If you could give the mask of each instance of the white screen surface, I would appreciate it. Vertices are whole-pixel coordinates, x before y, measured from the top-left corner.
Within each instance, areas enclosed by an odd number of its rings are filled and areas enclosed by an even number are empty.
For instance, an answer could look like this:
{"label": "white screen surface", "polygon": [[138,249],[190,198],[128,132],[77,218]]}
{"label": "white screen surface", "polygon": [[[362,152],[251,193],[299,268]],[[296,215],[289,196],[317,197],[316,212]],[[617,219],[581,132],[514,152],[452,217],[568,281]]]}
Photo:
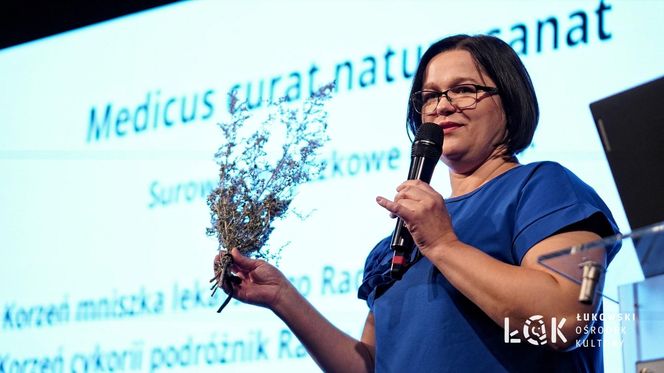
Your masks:
{"label": "white screen surface", "polygon": [[[316,367],[292,334],[270,311],[232,302],[220,316],[214,312],[222,299],[209,300],[208,284],[217,242],[205,236],[210,214],[204,201],[217,175],[212,156],[224,140],[215,123],[226,119],[227,92],[235,88],[252,102],[309,90],[338,78],[338,91],[330,103],[329,142],[324,155],[330,164],[322,180],[303,187],[293,204],[314,213],[303,222],[294,217],[278,223],[270,242],[275,248],[290,240],[278,265],[331,322],[358,338],[368,309],[356,296],[365,257],[377,241],[390,234],[395,224],[374,201],[376,194],[390,197],[407,172],[410,151],[404,121],[411,74],[418,57],[431,43],[449,34],[493,32],[514,46],[529,70],[540,101],[541,121],[532,147],[520,157],[522,162],[549,159],[564,164],[597,190],[612,210],[623,232],[629,229],[588,109],[588,103],[662,75],[664,55],[658,39],[663,32],[664,3],[649,1],[590,1],[547,2],[431,1],[403,2],[196,2],[178,4],[0,51],[0,127],[0,174],[4,180],[0,195],[0,241],[2,249],[0,356],[6,369],[16,362],[48,361],[66,371],[82,372],[95,370],[178,371],[310,371]],[[606,291],[616,295],[615,285],[640,280],[633,252],[622,252],[614,261]],[[620,367],[620,345],[606,345],[607,372]],[[450,193],[442,164],[431,182],[444,196]],[[556,38],[550,19],[557,21]]]}

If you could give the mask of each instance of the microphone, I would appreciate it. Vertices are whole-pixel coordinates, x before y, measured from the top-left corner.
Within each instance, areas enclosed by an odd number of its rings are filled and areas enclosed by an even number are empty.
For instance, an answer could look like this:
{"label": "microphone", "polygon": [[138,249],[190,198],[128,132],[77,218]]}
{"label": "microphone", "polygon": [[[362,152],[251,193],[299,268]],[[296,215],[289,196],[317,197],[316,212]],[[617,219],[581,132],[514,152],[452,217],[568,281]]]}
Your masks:
{"label": "microphone", "polygon": [[[419,128],[412,146],[411,155],[411,162],[408,176],[408,180],[413,180],[417,179],[429,183],[431,179],[434,169],[439,160],[442,153],[443,137],[443,129],[434,123],[422,123]],[[410,233],[405,226],[402,219],[398,217],[395,229],[392,236],[391,245],[393,252],[392,262],[390,272],[393,279],[400,280],[408,266],[408,261],[414,245],[414,241]]]}

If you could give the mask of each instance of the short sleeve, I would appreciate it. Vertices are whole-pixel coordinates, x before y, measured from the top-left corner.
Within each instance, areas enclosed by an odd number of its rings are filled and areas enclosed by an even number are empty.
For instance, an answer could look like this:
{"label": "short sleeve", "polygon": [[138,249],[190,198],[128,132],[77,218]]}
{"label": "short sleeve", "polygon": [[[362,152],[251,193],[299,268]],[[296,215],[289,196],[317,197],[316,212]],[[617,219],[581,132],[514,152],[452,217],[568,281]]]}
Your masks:
{"label": "short sleeve", "polygon": [[390,246],[391,237],[386,237],[377,244],[371,251],[366,260],[364,270],[363,280],[358,290],[358,298],[366,300],[369,308],[373,309],[373,303],[376,297],[376,293],[379,286],[387,285],[393,282],[390,273],[390,269],[392,253]]}
{"label": "short sleeve", "polygon": [[[556,163],[550,162],[544,162],[533,172],[521,190],[516,210],[514,230],[513,254],[519,264],[529,249],[539,242],[572,224],[577,223],[597,214],[606,219],[610,234],[618,234],[618,228],[608,208],[592,188],[582,181],[571,172]],[[609,260],[613,258],[618,247],[608,253]],[[604,232],[595,232],[602,236]]]}

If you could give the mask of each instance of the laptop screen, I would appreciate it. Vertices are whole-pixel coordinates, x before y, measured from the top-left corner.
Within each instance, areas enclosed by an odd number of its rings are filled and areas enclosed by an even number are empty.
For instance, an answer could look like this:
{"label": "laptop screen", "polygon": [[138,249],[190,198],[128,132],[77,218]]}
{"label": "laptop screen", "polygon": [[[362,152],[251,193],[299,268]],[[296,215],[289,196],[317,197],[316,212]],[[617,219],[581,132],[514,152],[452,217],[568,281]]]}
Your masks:
{"label": "laptop screen", "polygon": [[664,77],[657,79],[590,104],[590,108],[602,141],[603,146],[628,220],[632,230],[664,221]]}

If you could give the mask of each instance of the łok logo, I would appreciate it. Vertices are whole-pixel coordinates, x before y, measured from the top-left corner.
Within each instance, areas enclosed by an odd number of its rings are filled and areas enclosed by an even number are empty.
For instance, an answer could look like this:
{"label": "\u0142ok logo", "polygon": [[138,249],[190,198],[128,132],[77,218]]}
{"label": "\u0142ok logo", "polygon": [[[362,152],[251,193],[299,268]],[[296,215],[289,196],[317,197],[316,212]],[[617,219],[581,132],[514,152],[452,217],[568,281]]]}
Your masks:
{"label": "\u0142ok logo", "polygon": [[[527,342],[534,345],[544,345],[548,342],[547,326],[542,315],[533,315],[525,321],[522,329],[522,333]],[[562,318],[558,323],[558,318],[552,317],[549,330],[551,334],[550,339],[550,343],[556,343],[559,339],[564,343],[568,341],[562,332],[562,326],[566,323],[566,318]],[[519,333],[518,329],[510,331],[509,318],[505,317],[504,320],[504,343],[521,343],[521,338],[515,338]]]}

